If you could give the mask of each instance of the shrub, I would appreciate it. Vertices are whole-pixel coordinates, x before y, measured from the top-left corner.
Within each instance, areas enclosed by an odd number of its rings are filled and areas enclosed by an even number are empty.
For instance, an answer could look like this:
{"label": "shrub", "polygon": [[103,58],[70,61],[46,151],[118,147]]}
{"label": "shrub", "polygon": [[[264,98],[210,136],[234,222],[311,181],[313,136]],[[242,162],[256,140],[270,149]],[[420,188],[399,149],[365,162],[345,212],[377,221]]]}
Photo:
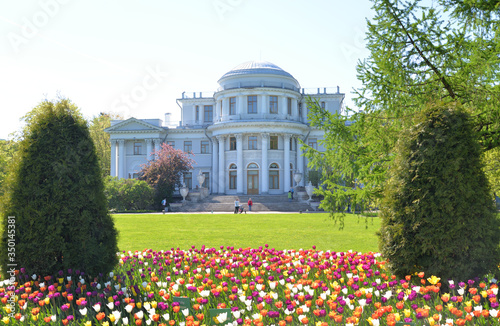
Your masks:
{"label": "shrub", "polygon": [[155,190],[144,181],[132,179],[120,179],[116,177],[112,177],[108,176],[105,180],[105,192],[108,202],[108,209],[117,211],[136,210],[134,211],[153,209]]}
{"label": "shrub", "polygon": [[[117,233],[112,219],[107,210],[102,181],[94,146],[85,122],[74,105],[69,100],[63,99],[55,103],[44,101],[28,115],[27,123],[12,170],[8,178],[2,208],[3,230],[1,240],[0,264],[5,274],[8,270],[8,264],[15,262],[17,266],[24,267],[27,272],[42,275],[52,275],[60,270],[79,269],[91,275],[110,272],[117,262]],[[9,239],[15,240],[15,260],[10,260],[7,250]],[[9,233],[9,222],[15,219],[15,235]]]}
{"label": "shrub", "polygon": [[380,232],[380,252],[388,259],[390,268],[399,278],[420,271],[425,271],[427,275],[436,275],[443,279],[466,280],[481,276],[493,271],[498,271],[500,234],[499,221],[495,214],[491,195],[480,159],[481,154],[479,145],[472,131],[469,115],[460,108],[450,105],[431,106],[423,111],[416,119],[414,126],[402,135],[396,147],[396,158],[390,172],[390,176],[381,209],[382,224]]}

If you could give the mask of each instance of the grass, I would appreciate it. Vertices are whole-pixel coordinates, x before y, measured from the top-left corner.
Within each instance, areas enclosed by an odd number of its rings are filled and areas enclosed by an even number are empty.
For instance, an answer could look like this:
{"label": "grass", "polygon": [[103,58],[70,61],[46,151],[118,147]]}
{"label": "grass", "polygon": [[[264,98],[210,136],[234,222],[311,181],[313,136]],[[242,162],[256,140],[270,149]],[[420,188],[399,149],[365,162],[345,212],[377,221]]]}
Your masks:
{"label": "grass", "polygon": [[209,247],[232,246],[236,248],[244,248],[249,247],[256,248],[268,244],[270,248],[283,249],[309,249],[314,245],[320,250],[342,251],[353,250],[363,252],[378,251],[376,232],[380,226],[379,218],[368,218],[366,223],[365,218],[349,214],[345,215],[345,226],[343,230],[339,230],[339,225],[334,223],[327,213],[283,214],[171,214],[118,214],[112,215],[119,233],[118,245],[120,250],[142,250],[148,248],[156,250],[168,250],[172,248],[190,249],[193,245],[199,248],[203,245]]}

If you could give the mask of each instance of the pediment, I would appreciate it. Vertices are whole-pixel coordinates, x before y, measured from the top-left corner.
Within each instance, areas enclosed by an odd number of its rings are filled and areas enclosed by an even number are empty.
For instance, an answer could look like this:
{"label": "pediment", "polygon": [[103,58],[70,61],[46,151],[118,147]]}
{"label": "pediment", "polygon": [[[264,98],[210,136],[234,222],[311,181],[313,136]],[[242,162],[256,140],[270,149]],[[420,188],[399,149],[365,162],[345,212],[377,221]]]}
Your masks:
{"label": "pediment", "polygon": [[165,131],[163,128],[142,120],[134,118],[130,118],[120,122],[104,130],[109,133],[128,132],[152,132],[152,131],[156,132],[161,131],[161,132]]}

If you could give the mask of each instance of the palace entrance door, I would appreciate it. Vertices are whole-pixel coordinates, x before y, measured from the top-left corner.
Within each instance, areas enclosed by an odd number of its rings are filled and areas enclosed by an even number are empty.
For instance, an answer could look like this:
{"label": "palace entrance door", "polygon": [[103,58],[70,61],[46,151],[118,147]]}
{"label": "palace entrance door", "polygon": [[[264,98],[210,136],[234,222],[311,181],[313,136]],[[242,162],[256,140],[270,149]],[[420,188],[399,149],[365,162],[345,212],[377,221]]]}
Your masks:
{"label": "palace entrance door", "polygon": [[247,173],[247,194],[250,195],[258,195],[259,193],[259,171],[257,170],[248,170]]}

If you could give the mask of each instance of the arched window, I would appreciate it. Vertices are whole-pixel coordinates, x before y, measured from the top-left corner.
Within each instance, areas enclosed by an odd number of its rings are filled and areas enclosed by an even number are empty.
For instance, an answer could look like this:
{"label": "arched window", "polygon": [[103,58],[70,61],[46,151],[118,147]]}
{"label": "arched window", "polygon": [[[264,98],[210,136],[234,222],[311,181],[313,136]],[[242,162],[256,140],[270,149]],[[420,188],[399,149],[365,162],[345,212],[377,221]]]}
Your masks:
{"label": "arched window", "polygon": [[279,189],[279,165],[276,163],[271,163],[269,167],[269,189]]}
{"label": "arched window", "polygon": [[237,165],[235,164],[231,164],[229,167],[229,189],[237,189]]}
{"label": "arched window", "polygon": [[257,164],[253,163],[249,163],[251,164],[248,164],[247,169],[257,169],[259,168]]}

